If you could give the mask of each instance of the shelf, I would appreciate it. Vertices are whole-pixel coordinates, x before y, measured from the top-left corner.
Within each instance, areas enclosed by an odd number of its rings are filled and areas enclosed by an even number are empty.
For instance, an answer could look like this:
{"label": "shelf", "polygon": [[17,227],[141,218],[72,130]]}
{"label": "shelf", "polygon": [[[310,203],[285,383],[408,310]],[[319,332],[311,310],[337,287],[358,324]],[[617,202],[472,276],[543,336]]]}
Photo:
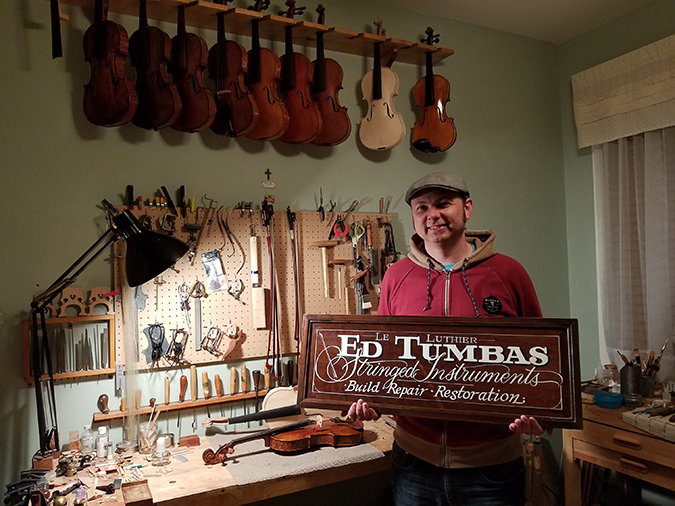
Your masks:
{"label": "shelf", "polygon": [[[45,319],[49,336],[54,380],[58,380],[91,377],[115,374],[115,343],[114,314],[70,317],[57,317]],[[32,376],[31,343],[32,321],[27,319],[24,323],[24,380],[31,385],[34,381]],[[98,336],[92,331],[100,325]],[[46,370],[46,364],[43,364],[43,370]],[[49,377],[44,373],[43,378]]]}
{"label": "shelf", "polygon": [[[224,395],[220,397],[214,396],[208,399],[200,398],[195,401],[186,400],[182,402],[177,401],[171,402],[168,405],[157,402],[155,405],[155,411],[166,412],[200,408],[204,407],[243,401],[256,398],[255,392],[247,392],[230,395]],[[111,410],[107,413],[95,412],[93,418],[94,422],[101,422],[124,418],[129,415],[127,411]],[[152,411],[151,406],[144,406],[135,412],[139,415],[149,415]],[[267,393],[267,389],[258,390],[258,397],[260,404]]]}
{"label": "shelf", "polygon": [[[324,32],[324,45],[327,50],[369,57],[373,55],[373,43],[382,42],[382,55],[397,53],[396,61],[411,64],[423,66],[426,62],[426,53],[431,52],[434,65],[453,54],[454,50],[392,38],[386,38],[370,33],[361,33],[351,30],[304,21],[299,21],[273,14],[267,15],[255,11],[239,8],[229,8],[224,5],[202,0],[148,0],[147,5],[147,14],[149,19],[173,23],[177,22],[177,6],[186,5],[186,25],[193,27],[216,30],[218,13],[225,13],[225,29],[227,33],[247,36],[251,36],[251,21],[260,20],[260,38],[283,43],[285,36],[285,27],[293,26],[294,43],[309,47],[316,47],[316,31]],[[109,0],[109,12],[138,17],[138,0]],[[95,0],[60,0],[60,4],[66,4],[90,9],[94,8]],[[129,34],[133,33],[136,27],[127,27]]]}

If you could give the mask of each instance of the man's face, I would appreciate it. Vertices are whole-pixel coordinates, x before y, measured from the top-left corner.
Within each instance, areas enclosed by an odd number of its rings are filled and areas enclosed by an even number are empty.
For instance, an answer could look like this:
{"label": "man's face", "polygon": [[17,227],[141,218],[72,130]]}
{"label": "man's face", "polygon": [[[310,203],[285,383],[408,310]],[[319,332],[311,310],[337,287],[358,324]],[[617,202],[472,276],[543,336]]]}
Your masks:
{"label": "man's face", "polygon": [[465,225],[472,212],[472,199],[463,200],[458,193],[442,189],[429,189],[419,193],[411,201],[411,207],[414,227],[416,232],[425,242],[438,243],[456,240],[463,236]]}

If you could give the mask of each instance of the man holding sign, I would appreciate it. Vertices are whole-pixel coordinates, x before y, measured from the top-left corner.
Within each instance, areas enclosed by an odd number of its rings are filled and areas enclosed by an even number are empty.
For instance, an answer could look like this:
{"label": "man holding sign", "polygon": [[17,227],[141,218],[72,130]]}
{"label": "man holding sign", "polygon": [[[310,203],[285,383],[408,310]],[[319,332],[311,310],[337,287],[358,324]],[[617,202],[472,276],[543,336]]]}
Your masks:
{"label": "man holding sign", "polygon": [[[457,175],[439,172],[427,175],[411,185],[404,198],[411,208],[415,234],[411,239],[409,256],[389,267],[383,280],[378,315],[472,316],[479,317],[542,317],[541,311],[534,287],[525,269],[516,260],[496,252],[493,246],[495,235],[488,231],[466,231],[466,223],[472,214],[473,204],[465,181]],[[472,505],[524,505],[525,476],[520,434],[542,435],[543,429],[533,417],[521,416],[507,426],[482,423],[399,416],[395,433],[392,473],[394,498],[397,505],[443,504]],[[349,414],[353,419],[368,420],[377,419],[380,415],[360,399],[350,407]]]}

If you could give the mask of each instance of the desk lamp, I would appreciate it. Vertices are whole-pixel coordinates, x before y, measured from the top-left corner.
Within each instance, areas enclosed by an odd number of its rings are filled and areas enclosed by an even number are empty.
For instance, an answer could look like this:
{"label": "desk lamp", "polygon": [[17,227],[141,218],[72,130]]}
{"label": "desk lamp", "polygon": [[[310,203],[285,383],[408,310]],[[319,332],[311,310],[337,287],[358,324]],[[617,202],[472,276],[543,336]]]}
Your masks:
{"label": "desk lamp", "polygon": [[[40,448],[37,453],[44,457],[52,453],[50,442],[53,436],[56,449],[60,449],[56,412],[53,372],[45,321],[45,309],[62,290],[73,283],[82,272],[107,248],[120,238],[126,241],[126,275],[129,286],[138,286],[156,277],[177,262],[189,249],[187,245],[178,239],[144,229],[136,218],[128,209],[120,213],[110,204],[104,200],[110,214],[110,228],[69,268],[46,290],[35,296],[31,304],[32,328],[31,340],[33,373],[35,385],[40,443]],[[47,398],[51,427],[47,427],[46,412],[44,400],[45,392]],[[42,370],[43,358],[46,364],[47,375],[44,379]],[[42,342],[37,334],[41,327]]]}

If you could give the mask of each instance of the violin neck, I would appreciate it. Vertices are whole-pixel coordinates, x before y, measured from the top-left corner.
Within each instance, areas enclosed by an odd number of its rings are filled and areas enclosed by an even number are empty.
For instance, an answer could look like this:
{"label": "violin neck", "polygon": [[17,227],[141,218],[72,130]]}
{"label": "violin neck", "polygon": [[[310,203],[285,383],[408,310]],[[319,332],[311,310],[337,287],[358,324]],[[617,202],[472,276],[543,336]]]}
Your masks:
{"label": "violin neck", "polygon": [[147,11],[146,0],[140,0],[139,5],[139,31],[141,35],[140,42],[141,40],[141,53],[142,57],[141,68],[145,68],[149,63],[149,37],[148,30],[149,30],[147,18]]}
{"label": "violin neck", "polygon": [[317,32],[317,56],[314,69],[314,91],[325,91],[326,87],[325,55],[324,52],[324,41],[322,32]]}
{"label": "violin neck", "polygon": [[249,83],[256,83],[260,82],[261,78],[260,50],[259,29],[259,20],[252,20],[252,46],[248,69],[249,73]]}
{"label": "violin neck", "polygon": [[300,421],[291,423],[283,426],[258,432],[235,438],[225,445],[226,446],[232,447],[238,444],[258,439],[269,437],[278,434],[294,430],[314,424],[315,420],[309,418]]}
{"label": "violin neck", "polygon": [[427,51],[426,56],[426,67],[425,90],[425,106],[431,106],[435,104],[434,89],[434,79],[432,57],[432,53]]}
{"label": "violin neck", "polygon": [[373,100],[378,100],[382,99],[382,80],[381,65],[381,61],[380,42],[374,44],[374,64],[372,86],[372,96]]}
{"label": "violin neck", "polygon": [[224,79],[225,79],[227,70],[227,49],[226,44],[227,42],[225,34],[225,26],[224,13],[217,13],[217,60],[216,64],[217,84],[218,88]]}
{"label": "violin neck", "polygon": [[173,62],[177,69],[184,70],[187,68],[187,54],[186,37],[185,14],[186,5],[180,5],[178,8],[178,14],[177,29],[178,61]]}
{"label": "violin neck", "polygon": [[107,0],[96,0],[95,7],[95,25],[97,25],[94,42],[95,46],[94,50],[97,58],[103,58],[105,54],[105,30],[103,27],[103,23],[105,20],[105,12],[107,12]]}
{"label": "violin neck", "polygon": [[282,69],[282,86],[284,90],[290,90],[295,88],[295,78],[294,55],[292,35],[292,26],[287,26],[285,29],[285,51]]}

